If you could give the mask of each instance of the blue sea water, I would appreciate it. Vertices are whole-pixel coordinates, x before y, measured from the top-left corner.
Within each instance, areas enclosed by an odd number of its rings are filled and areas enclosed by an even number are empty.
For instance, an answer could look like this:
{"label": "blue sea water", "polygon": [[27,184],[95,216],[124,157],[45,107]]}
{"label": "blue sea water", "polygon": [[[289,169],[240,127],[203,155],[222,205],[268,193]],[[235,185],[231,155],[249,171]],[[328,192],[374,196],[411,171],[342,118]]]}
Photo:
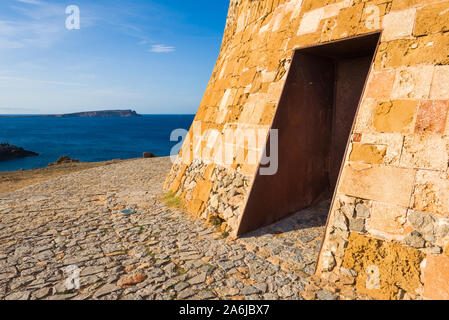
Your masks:
{"label": "blue sea water", "polygon": [[180,128],[189,130],[195,115],[144,115],[140,117],[122,118],[118,117],[110,118],[22,118],[18,117],[8,118],[0,118],[0,142],[6,142],[40,154],[40,156],[6,161],[0,161],[0,171],[10,171],[46,167],[49,163],[57,161],[58,157],[65,155],[85,162],[104,161],[115,159],[128,159],[141,157],[143,152],[152,152],[159,156],[169,156],[172,147],[178,143],[170,141],[170,135],[173,130]]}

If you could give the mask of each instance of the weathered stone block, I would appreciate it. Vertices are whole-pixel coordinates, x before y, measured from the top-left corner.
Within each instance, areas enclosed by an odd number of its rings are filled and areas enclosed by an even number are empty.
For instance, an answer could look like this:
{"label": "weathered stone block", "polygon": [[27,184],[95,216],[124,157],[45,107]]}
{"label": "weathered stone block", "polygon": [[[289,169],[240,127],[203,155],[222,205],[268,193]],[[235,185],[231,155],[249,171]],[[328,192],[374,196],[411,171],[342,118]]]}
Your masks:
{"label": "weathered stone block", "polygon": [[439,136],[429,135],[411,135],[405,137],[403,151],[400,162],[401,166],[410,168],[427,169],[445,171],[447,170],[449,158],[448,151],[448,145],[449,141],[447,138],[443,138]]}
{"label": "weathered stone block", "polygon": [[402,39],[392,41],[385,45],[385,49],[376,56],[376,68],[404,67],[423,64],[440,65],[445,65],[449,63],[449,60],[446,49],[449,44],[449,33],[444,33],[442,34],[433,34],[428,36],[420,37],[415,40]]}
{"label": "weathered stone block", "polygon": [[365,231],[365,219],[350,219],[349,222],[349,227],[352,232],[357,232],[361,233]]}
{"label": "weathered stone block", "polygon": [[346,37],[353,36],[357,33],[361,18],[362,18],[363,10],[365,6],[363,3],[359,3],[350,7],[341,9],[339,12],[337,12],[338,15],[335,20],[335,26],[332,30],[331,35],[332,40]]}
{"label": "weathered stone block", "polygon": [[376,299],[386,299],[388,300],[397,299],[400,288],[415,295],[420,286],[420,279],[421,269],[420,265],[425,255],[416,249],[406,247],[394,242],[386,242],[369,238],[355,233],[351,233],[343,261],[342,267],[355,270],[358,274],[356,278],[356,287],[359,292],[366,294]]}
{"label": "weathered stone block", "polygon": [[405,227],[407,212],[407,208],[405,207],[378,202],[374,201],[372,204],[371,215],[367,221],[366,226],[367,231],[373,235],[398,240],[405,235]]}
{"label": "weathered stone block", "polygon": [[413,210],[440,214],[445,216],[449,216],[449,179],[443,174],[437,172],[427,171],[418,171],[413,199]]}
{"label": "weathered stone block", "polygon": [[211,181],[202,179],[197,182],[197,185],[194,190],[193,197],[194,199],[198,199],[204,202],[206,202],[209,198],[212,188],[213,185]]}
{"label": "weathered stone block", "polygon": [[426,242],[422,235],[418,232],[414,231],[408,236],[404,239],[405,244],[408,246],[419,249],[424,248],[426,244]]}
{"label": "weathered stone block", "polygon": [[355,132],[370,132],[374,131],[373,124],[373,114],[378,104],[375,99],[363,99],[359,107],[358,114],[355,125]]}
{"label": "weathered stone block", "polygon": [[384,158],[386,154],[386,146],[382,146],[374,145],[367,144],[353,143],[349,161],[357,161],[374,164],[382,164]]}
{"label": "weathered stone block", "polygon": [[432,83],[431,87],[430,96],[431,99],[449,99],[449,86],[447,85],[449,82],[449,66],[445,65],[447,66],[436,66],[435,69]]}
{"label": "weathered stone block", "polygon": [[336,211],[334,215],[334,221],[333,223],[334,227],[340,229],[344,231],[348,231],[348,220],[346,216],[339,211]]}
{"label": "weathered stone block", "polygon": [[423,296],[429,299],[440,300],[449,300],[449,257],[442,255],[429,255],[426,260],[423,274],[424,284],[424,289]]}
{"label": "weathered stone block", "polygon": [[424,8],[418,10],[417,13],[413,35],[416,36],[422,36],[428,34],[440,32],[444,32],[449,30],[449,15],[448,6],[446,2],[425,6]]}
{"label": "weathered stone block", "polygon": [[404,10],[396,11],[392,11],[388,14],[383,17],[383,26],[384,30],[382,38],[383,41],[389,41],[406,37],[412,35],[415,20],[416,12],[416,8],[411,8]]}
{"label": "weathered stone block", "polygon": [[412,133],[414,121],[417,109],[417,102],[410,100],[399,100],[397,101],[379,103],[376,108],[373,121],[375,129],[379,132],[391,132]]}
{"label": "weathered stone block", "polygon": [[303,35],[317,31],[322,18],[323,18],[324,14],[324,8],[318,8],[318,9],[307,12],[303,15],[297,34],[298,36]]}
{"label": "weathered stone block", "polygon": [[416,123],[415,133],[426,133],[443,134],[446,124],[449,106],[449,100],[426,100],[420,102],[419,107]]}
{"label": "weathered stone block", "polygon": [[396,72],[391,70],[386,71],[374,72],[370,77],[367,87],[366,98],[370,98],[382,100],[390,100],[392,90],[393,86],[396,76]]}
{"label": "weathered stone block", "polygon": [[205,208],[204,202],[198,199],[192,199],[191,201],[187,202],[186,208],[188,212],[193,213],[191,214],[197,215],[201,213]]}
{"label": "weathered stone block", "polygon": [[420,66],[416,67],[412,67],[404,69],[401,69],[397,71],[395,80],[391,96],[392,100],[405,99],[427,99],[429,96],[433,77],[434,67],[432,66]]}
{"label": "weathered stone block", "polygon": [[353,165],[349,165],[344,168],[342,180],[340,186],[339,192],[348,195],[365,199],[370,199],[395,204],[402,206],[407,207],[409,203],[413,188],[414,178],[414,171],[409,169],[381,166],[372,166],[362,169],[360,169]]}
{"label": "weathered stone block", "polygon": [[408,220],[412,227],[421,234],[425,236],[434,236],[435,234],[435,227],[436,219],[430,213],[418,212],[411,210],[410,210],[408,214]]}
{"label": "weathered stone block", "polygon": [[357,204],[355,208],[356,216],[357,218],[361,218],[365,219],[370,217],[370,208],[367,206],[363,204],[359,203],[360,204]]}
{"label": "weathered stone block", "polygon": [[437,0],[396,0],[392,2],[391,10],[400,10],[418,6],[419,5],[432,4],[430,3],[440,2]]}
{"label": "weathered stone block", "polygon": [[384,157],[383,163],[386,164],[398,166],[399,165],[400,157],[402,152],[403,142],[403,135],[399,133],[364,133],[360,140],[361,143],[366,144],[382,145],[387,146],[386,153]]}

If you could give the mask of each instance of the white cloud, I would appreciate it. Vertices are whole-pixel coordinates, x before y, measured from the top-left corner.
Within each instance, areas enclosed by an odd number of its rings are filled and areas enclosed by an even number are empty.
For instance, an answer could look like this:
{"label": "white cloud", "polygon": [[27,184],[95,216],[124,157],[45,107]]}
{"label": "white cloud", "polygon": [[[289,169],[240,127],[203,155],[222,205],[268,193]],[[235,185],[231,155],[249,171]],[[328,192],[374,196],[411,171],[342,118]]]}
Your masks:
{"label": "white cloud", "polygon": [[[0,19],[0,49],[14,49],[34,47],[45,48],[50,47],[62,39],[66,31],[64,22],[66,17],[63,4],[51,4],[36,0],[15,0],[17,4],[9,7],[19,15],[14,19]],[[32,8],[26,4],[33,4]]]}
{"label": "white cloud", "polygon": [[173,52],[177,49],[175,47],[171,46],[167,46],[159,44],[160,45],[153,45],[149,51],[151,52],[158,53],[166,53]]}
{"label": "white cloud", "polygon": [[37,5],[41,4],[41,2],[36,0],[16,0],[16,1],[21,3],[32,4]]}

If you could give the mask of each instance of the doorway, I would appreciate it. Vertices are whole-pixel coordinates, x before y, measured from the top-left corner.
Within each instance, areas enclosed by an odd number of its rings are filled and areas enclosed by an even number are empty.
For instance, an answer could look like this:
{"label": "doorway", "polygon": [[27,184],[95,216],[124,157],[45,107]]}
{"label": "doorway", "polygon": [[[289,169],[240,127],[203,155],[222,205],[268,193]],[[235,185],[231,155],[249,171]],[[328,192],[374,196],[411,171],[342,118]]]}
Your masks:
{"label": "doorway", "polygon": [[271,129],[278,129],[278,172],[271,176],[257,175],[251,190],[238,232],[239,235],[270,224],[286,216],[331,198],[335,188],[360,100],[379,40],[380,32],[301,49],[295,52]]}

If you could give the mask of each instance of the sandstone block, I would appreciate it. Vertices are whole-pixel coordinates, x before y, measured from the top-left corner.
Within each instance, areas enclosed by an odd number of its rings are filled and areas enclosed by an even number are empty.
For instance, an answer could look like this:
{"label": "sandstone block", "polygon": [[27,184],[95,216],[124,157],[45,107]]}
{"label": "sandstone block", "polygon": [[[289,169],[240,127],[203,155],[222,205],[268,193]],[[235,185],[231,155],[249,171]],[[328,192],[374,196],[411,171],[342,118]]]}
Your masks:
{"label": "sandstone block", "polygon": [[432,66],[417,66],[398,70],[396,74],[395,80],[391,96],[393,100],[402,99],[412,98],[419,99],[427,99],[430,93],[430,89],[432,82],[434,67]]}
{"label": "sandstone block", "polygon": [[384,158],[386,154],[386,146],[380,146],[367,144],[353,143],[349,161],[357,161],[374,164],[382,164]]}
{"label": "sandstone block", "polygon": [[412,8],[398,11],[392,11],[388,14],[383,17],[383,26],[384,30],[382,38],[383,41],[389,41],[406,37],[411,35],[413,31],[414,24],[416,13],[416,9]]}
{"label": "sandstone block", "polygon": [[359,107],[358,114],[355,125],[355,131],[358,132],[369,132],[373,131],[373,113],[377,106],[377,103],[375,99],[363,99]]}
{"label": "sandstone block", "polygon": [[365,199],[368,199],[395,204],[406,207],[409,205],[410,198],[412,193],[414,180],[414,171],[410,169],[406,169],[393,167],[379,166],[371,166],[361,170],[353,165],[347,165],[344,169],[340,186],[339,192],[348,195]]}
{"label": "sandstone block", "polygon": [[447,170],[449,158],[448,157],[449,150],[448,149],[449,139],[438,136],[430,135],[411,135],[405,137],[403,152],[401,158],[400,164],[404,167],[423,169],[427,169],[445,171]]}
{"label": "sandstone block", "polygon": [[426,260],[423,276],[424,282],[424,289],[423,296],[429,299],[440,300],[449,300],[449,257],[442,255],[429,255]]}
{"label": "sandstone block", "polygon": [[204,180],[202,179],[197,182],[197,185],[194,191],[193,196],[194,199],[198,199],[204,202],[206,202],[209,198],[212,188],[212,182],[210,181]]}
{"label": "sandstone block", "polygon": [[391,70],[386,71],[374,72],[370,78],[367,87],[366,98],[371,98],[375,99],[388,100],[390,99],[393,86],[396,76],[396,72]]}
{"label": "sandstone block", "polygon": [[380,132],[393,132],[410,133],[412,130],[417,107],[417,102],[408,100],[398,100],[391,102],[379,103],[376,108],[373,118],[373,123],[376,130]]}
{"label": "sandstone block", "polygon": [[433,34],[428,36],[420,37],[415,40],[404,39],[391,41],[386,45],[386,49],[376,56],[376,67],[401,67],[424,64],[443,65],[447,65],[449,62],[446,49],[449,44],[449,33],[444,33],[442,34]]}
{"label": "sandstone block", "polygon": [[373,202],[372,207],[371,213],[371,217],[367,221],[366,227],[368,232],[374,235],[379,236],[387,237],[392,239],[396,239],[400,238],[404,235],[405,231],[405,227],[407,212],[407,208],[395,205],[387,204],[388,203]]}
{"label": "sandstone block", "polygon": [[201,213],[204,209],[204,202],[200,200],[196,199],[192,199],[191,201],[187,202],[186,207],[187,211],[193,214],[197,215]]}
{"label": "sandstone block", "polygon": [[384,164],[399,165],[400,157],[402,152],[403,142],[403,135],[399,133],[366,133],[361,136],[360,143],[367,144],[381,145],[388,146],[386,153],[383,160]]}
{"label": "sandstone block", "polygon": [[413,197],[413,209],[418,211],[434,213],[440,214],[445,216],[449,216],[449,179],[443,174],[437,172],[427,171],[418,171],[417,175],[415,191]]}
{"label": "sandstone block", "polygon": [[438,0],[395,0],[392,4],[392,10],[400,10],[418,6],[419,5],[429,4],[431,3],[438,2]]}
{"label": "sandstone block", "polygon": [[445,65],[447,66],[436,66],[435,69],[432,83],[431,87],[430,96],[431,99],[449,99],[449,86],[447,85],[449,82],[449,66]]}
{"label": "sandstone block", "polygon": [[324,8],[318,8],[318,9],[307,12],[303,15],[297,34],[298,36],[310,33],[317,31],[320,24],[320,22],[324,15]]}
{"label": "sandstone block", "polygon": [[426,6],[423,8],[418,10],[417,13],[415,25],[413,33],[414,36],[421,36],[433,33],[449,31],[449,7],[447,2],[443,2]]}
{"label": "sandstone block", "polygon": [[416,123],[415,133],[428,133],[443,134],[446,124],[449,106],[449,100],[426,100],[420,102],[419,107]]}

